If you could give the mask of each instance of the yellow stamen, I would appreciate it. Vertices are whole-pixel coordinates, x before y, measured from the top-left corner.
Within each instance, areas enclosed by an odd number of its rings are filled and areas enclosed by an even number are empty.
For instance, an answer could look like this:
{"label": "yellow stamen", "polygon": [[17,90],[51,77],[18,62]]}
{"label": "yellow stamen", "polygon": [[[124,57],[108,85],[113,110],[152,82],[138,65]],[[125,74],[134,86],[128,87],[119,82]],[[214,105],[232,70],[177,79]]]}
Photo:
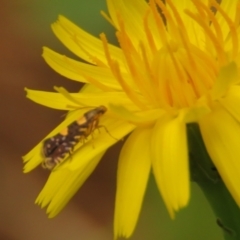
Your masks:
{"label": "yellow stamen", "polygon": [[208,15],[209,19],[211,23],[214,27],[216,32],[216,36],[218,39],[221,45],[223,46],[223,34],[220,26],[216,19],[215,15],[211,9],[207,6],[205,5],[201,2],[197,0],[192,0],[194,4],[199,11],[200,13],[200,8],[202,8]]}
{"label": "yellow stamen", "polygon": [[240,22],[240,2],[238,2],[237,5],[236,9],[234,22],[235,26],[238,26]]}
{"label": "yellow stamen", "polygon": [[100,11],[100,14],[113,26],[116,30],[117,28],[116,26],[110,17],[103,11]]}
{"label": "yellow stamen", "polygon": [[112,60],[111,57],[108,47],[108,43],[105,34],[100,34],[100,37],[102,41],[105,54],[106,58],[108,62],[109,67],[111,68],[112,72],[116,78],[119,82],[123,89],[129,97],[140,109],[144,109],[145,110],[147,109],[146,105],[141,102],[138,95],[124,80],[121,74],[117,61]]}
{"label": "yellow stamen", "polygon": [[[178,32],[185,50],[188,57],[188,64],[185,65],[188,65],[187,69],[186,69],[188,73],[193,73],[188,76],[188,80],[190,84],[191,82],[192,89],[194,92],[193,94],[197,96],[198,98],[205,89],[205,86],[202,80],[203,79],[201,75],[195,74],[202,71],[199,71],[196,62],[195,57],[190,49],[190,44],[185,26],[176,8],[172,2],[173,1],[168,0],[167,2],[170,7],[171,8],[173,13],[176,20],[176,26],[178,26]],[[188,103],[188,104],[192,104],[193,98],[189,103],[189,98]]]}
{"label": "yellow stamen", "polygon": [[[182,34],[182,37],[183,35],[185,39],[188,39],[187,32],[184,24],[176,8],[172,2],[173,1],[168,0],[167,2],[170,7],[171,8],[173,13],[176,20],[176,30],[177,28],[176,32],[178,32]],[[173,20],[172,21],[173,23]]]}
{"label": "yellow stamen", "polygon": [[91,55],[81,44],[81,40],[78,40],[78,39],[77,35],[73,35],[72,38],[73,40],[78,46],[89,58],[94,63],[98,66],[101,67],[107,67],[106,64],[99,59],[95,56]]}
{"label": "yellow stamen", "polygon": [[166,30],[166,26],[164,24],[162,17],[160,16],[154,0],[150,0],[150,2],[149,3],[152,10],[153,15],[155,19],[157,26],[158,33],[163,45],[167,42]]}
{"label": "yellow stamen", "polygon": [[[173,13],[176,20],[175,24],[169,12],[166,8],[166,7],[161,1],[157,0],[157,3],[159,7],[163,10],[166,20],[168,24],[176,34],[175,33],[175,38],[181,40],[183,44],[185,50],[188,57],[187,61],[189,62],[188,66],[184,65],[184,69],[185,68],[187,67],[186,71],[190,70],[192,74],[191,75],[190,79],[188,76],[188,79],[182,75],[179,75],[179,79],[183,81],[185,79],[189,82],[191,82],[192,88],[192,90],[196,93],[188,95],[190,94],[183,94],[186,96],[186,100],[188,104],[192,103],[193,99],[192,98],[195,94],[198,98],[204,92],[206,92],[206,84],[204,84],[205,75],[204,77],[203,74],[205,74],[200,72],[203,72],[199,70],[198,64],[196,64],[195,56],[193,54],[190,48],[190,43],[188,38],[186,29],[182,20],[177,10],[172,2],[173,1],[168,0],[167,2],[169,7],[171,8]],[[177,71],[179,74],[183,74],[182,73],[178,68]],[[185,83],[187,88],[188,83]],[[196,74],[196,73],[200,73],[201,74]],[[192,97],[189,96],[192,95]],[[194,99],[196,98],[195,96]]]}
{"label": "yellow stamen", "polygon": [[[179,38],[179,35],[176,33],[178,33],[177,29],[176,24],[175,25],[172,17],[165,4],[160,0],[155,0],[156,3],[159,8],[161,9],[164,16],[166,20],[165,26],[166,24],[168,31],[171,35],[172,38],[176,40],[180,39]],[[170,2],[171,1],[167,1],[168,5]],[[166,27],[165,30],[166,32]]]}
{"label": "yellow stamen", "polygon": [[[174,78],[169,80],[174,81],[173,85],[170,85],[172,91],[173,91],[173,86],[177,88],[177,90],[180,90],[181,88],[181,81],[187,80],[183,73],[180,69],[179,63],[178,63],[174,54],[173,53],[172,45],[171,47],[170,44],[167,44],[167,46],[168,52],[173,63],[173,65],[176,71],[177,75],[176,81]],[[184,98],[188,95],[184,92],[177,91],[176,93],[174,92],[172,92],[173,103],[174,107],[177,106],[174,104],[178,103],[180,107],[181,106],[186,106],[186,103]],[[183,88],[181,89],[184,91],[187,89]],[[179,94],[176,94],[177,93]]]}
{"label": "yellow stamen", "polygon": [[111,91],[112,89],[103,84],[97,80],[85,74],[83,70],[82,72],[77,65],[76,67],[73,62],[68,60],[68,58],[64,56],[64,60],[70,65],[72,66],[72,67],[75,71],[76,72],[88,81],[88,82],[92,84],[98,88],[104,91]]}
{"label": "yellow stamen", "polygon": [[[143,53],[142,59],[134,47],[131,41],[127,35],[125,29],[123,22],[122,23],[121,19],[119,15],[119,20],[120,32],[117,33],[117,36],[122,49],[125,55],[126,60],[128,64],[129,70],[132,76],[132,78],[138,88],[143,95],[152,102],[156,102],[154,103],[157,104],[157,101],[155,97],[152,93],[157,91],[154,91],[154,87],[152,84],[152,80],[149,76],[150,72],[151,72],[149,64],[145,63],[149,66],[147,71],[146,66],[142,65],[142,60],[147,61],[146,51],[145,50],[142,43],[140,41],[140,49],[145,52],[141,52]],[[155,88],[157,85],[157,83],[155,82],[156,83]],[[146,80],[146,79],[146,78],[150,80]]]}
{"label": "yellow stamen", "polygon": [[60,93],[69,100],[77,104],[77,105],[81,105],[81,103],[71,96],[68,91],[64,88],[62,87],[58,87],[54,86],[54,89],[58,92]]}
{"label": "yellow stamen", "polygon": [[[175,103],[172,105],[176,107],[180,103],[181,106],[184,106],[192,104],[194,97],[195,94],[191,93],[193,89],[188,88],[188,84],[189,80],[187,75],[183,72],[182,68],[182,66],[180,70],[180,65],[176,62],[178,61],[175,56],[174,57],[173,51],[175,51],[173,46],[171,42],[171,44],[166,44],[166,46],[173,62],[177,73],[177,78],[181,80],[179,82],[175,82],[169,89],[172,95],[172,99]],[[163,3],[162,1],[157,0],[157,4],[162,10],[167,22],[168,30],[170,29],[172,30],[171,34],[174,33],[174,36],[171,38],[178,39],[180,42],[179,36],[182,40],[183,44],[186,48],[186,52],[189,58],[189,63],[193,65],[194,68],[195,62],[190,50],[189,49],[189,42],[187,36],[185,27],[176,9],[172,3],[171,1],[167,1],[167,3],[170,7],[171,8],[173,13],[176,20],[176,24],[174,21],[169,11]],[[180,97],[178,93],[175,93],[176,89],[178,89],[178,91],[186,91],[181,94],[182,98],[176,99],[177,94],[179,98]],[[181,87],[182,85],[183,84],[187,87]]]}
{"label": "yellow stamen", "polygon": [[[200,55],[205,59],[203,60],[208,62],[208,63],[212,65],[212,68],[217,68],[212,63],[212,62],[209,63],[209,59],[205,56],[207,55],[201,53],[200,51],[194,55],[193,49],[190,45],[185,26],[174,5],[171,1],[168,1],[174,13],[177,22],[179,26],[179,33],[181,37],[182,41],[183,44],[189,59],[188,70],[188,74],[189,72],[191,77],[190,80],[192,83],[193,88],[195,91],[197,97],[199,97],[203,94],[207,92],[205,91],[212,85],[209,85],[209,79],[206,78],[206,74],[199,69],[199,64],[196,63],[196,55],[197,54],[198,58]],[[208,10],[208,14],[213,18],[212,21],[216,24],[216,28],[218,28],[219,27],[214,16],[210,10],[202,4],[200,5],[206,10]],[[222,33],[220,29],[218,29],[218,37],[221,38]],[[199,7],[199,12],[203,13]],[[192,1],[195,3],[195,0]],[[199,0],[198,3],[200,4]],[[214,75],[213,78],[211,79],[214,79]]]}
{"label": "yellow stamen", "polygon": [[83,45],[82,47],[81,41],[81,37],[79,41],[78,37],[79,38],[77,31],[76,33],[72,28],[69,28],[65,21],[69,21],[68,20],[61,16],[60,17],[56,24],[52,24],[52,28],[55,29],[54,25],[55,26],[59,25],[62,29],[63,30],[70,35],[73,41],[81,50],[83,52],[88,56],[92,64],[93,63],[94,63],[99,66],[106,67],[106,65],[100,60],[94,56],[89,53]]}
{"label": "yellow stamen", "polygon": [[194,14],[187,9],[186,8],[185,13],[188,15],[198,23],[204,30],[206,36],[207,38],[207,35],[212,42],[212,46],[213,45],[216,51],[218,59],[220,63],[220,65],[224,65],[226,63],[225,58],[224,50],[223,50],[222,46],[215,35],[214,34],[207,23],[204,20],[204,16]]}
{"label": "yellow stamen", "polygon": [[100,39],[102,40],[103,48],[104,48],[105,56],[107,60],[109,67],[112,68],[113,62],[111,58],[110,53],[108,47],[108,42],[105,34],[103,33],[100,34]]}
{"label": "yellow stamen", "polygon": [[152,52],[152,54],[155,54],[157,50],[157,48],[154,41],[152,34],[148,26],[148,19],[150,14],[150,10],[149,8],[145,15],[143,19],[144,28],[148,42],[150,48]]}
{"label": "yellow stamen", "polygon": [[230,32],[231,33],[229,33],[232,39],[232,59],[230,60],[234,60],[239,53],[238,52],[238,41],[237,28],[233,21],[230,18],[223,10],[220,5],[215,2],[216,1],[211,1],[211,3],[223,17],[228,25]]}
{"label": "yellow stamen", "polygon": [[[147,95],[147,93],[146,93],[144,84],[142,84],[140,83],[139,72],[138,74],[139,70],[135,67],[136,58],[141,64],[141,61],[139,61],[139,57],[137,55],[136,51],[134,47],[127,36],[126,35],[124,29],[121,28],[121,35],[119,31],[117,35],[117,36],[127,62],[129,71],[130,71],[132,78],[136,85],[142,93],[142,94]],[[144,87],[143,89],[142,87],[143,85]],[[134,55],[134,60],[133,58]]]}
{"label": "yellow stamen", "polygon": [[118,63],[116,61],[112,63],[112,70],[115,76],[118,80],[123,89],[131,100],[141,109],[143,110],[147,110],[148,109],[145,104],[140,101],[139,97],[129,86],[123,78],[120,71]]}
{"label": "yellow stamen", "polygon": [[[147,56],[146,51],[144,44],[140,41],[140,49],[142,54],[142,58],[145,69],[144,68],[146,74],[146,78],[148,78],[142,83],[144,84],[145,82],[145,86],[147,85],[146,89],[149,89],[149,91],[147,91],[148,96],[154,104],[157,104],[158,100],[159,100],[157,92],[155,90],[158,85],[158,79],[154,77],[153,71],[152,70],[150,66],[149,59]],[[144,87],[143,88],[144,90]]]}
{"label": "yellow stamen", "polygon": [[103,84],[97,80],[85,74],[83,73],[85,72],[81,72],[81,74],[79,70],[79,73],[91,84],[95,86],[103,91],[110,92],[108,91],[112,91],[114,90],[109,87]]}

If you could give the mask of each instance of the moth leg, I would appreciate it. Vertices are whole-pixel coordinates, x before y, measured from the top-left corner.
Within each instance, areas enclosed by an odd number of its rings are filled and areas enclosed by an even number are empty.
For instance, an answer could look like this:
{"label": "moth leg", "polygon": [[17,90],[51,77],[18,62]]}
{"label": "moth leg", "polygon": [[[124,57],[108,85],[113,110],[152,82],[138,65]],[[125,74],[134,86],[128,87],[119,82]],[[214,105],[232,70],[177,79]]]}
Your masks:
{"label": "moth leg", "polygon": [[[99,134],[100,132],[100,128],[104,128],[107,134],[114,139],[118,141],[120,140],[116,138],[111,134],[110,133],[107,128],[103,125],[98,125],[97,130],[98,128]],[[122,138],[121,140],[123,140]]]}
{"label": "moth leg", "polygon": [[89,134],[91,135],[91,142],[93,149],[95,149],[94,140],[95,139],[93,135],[93,133]]}

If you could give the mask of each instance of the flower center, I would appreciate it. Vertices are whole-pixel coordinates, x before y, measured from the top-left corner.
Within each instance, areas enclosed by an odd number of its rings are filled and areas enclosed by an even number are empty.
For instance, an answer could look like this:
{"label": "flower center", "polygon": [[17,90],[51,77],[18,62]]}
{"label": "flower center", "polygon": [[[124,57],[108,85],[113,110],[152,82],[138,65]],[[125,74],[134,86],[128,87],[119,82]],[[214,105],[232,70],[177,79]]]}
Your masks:
{"label": "flower center", "polygon": [[[179,43],[171,39],[166,45],[156,52],[153,58],[152,66],[153,72],[158,84],[156,90],[156,94],[158,94],[159,103],[161,107],[182,108],[194,105],[198,99],[209,91],[213,85],[213,81],[216,77],[216,64],[208,55],[197,48],[191,45],[189,50]],[[191,50],[191,56],[189,53]]]}
{"label": "flower center", "polygon": [[[218,2],[213,0],[206,4],[202,1],[194,0],[189,1],[189,9],[182,9],[179,4],[174,5],[172,0],[149,0],[149,5],[145,12],[141,21],[138,14],[135,18],[139,20],[139,26],[132,24],[125,15],[121,16],[118,12],[116,15],[117,22],[116,26],[118,30],[117,35],[124,57],[124,63],[121,69],[117,59],[112,58],[105,39],[102,38],[104,45],[105,53],[110,67],[113,74],[120,84],[123,90],[128,96],[140,109],[161,108],[171,113],[179,109],[194,106],[199,99],[208,94],[212,89],[221,68],[232,61],[236,61],[239,55],[238,51],[239,33],[238,28],[240,20],[240,2],[236,6],[235,16],[230,18]],[[134,32],[134,27],[139,30]]]}

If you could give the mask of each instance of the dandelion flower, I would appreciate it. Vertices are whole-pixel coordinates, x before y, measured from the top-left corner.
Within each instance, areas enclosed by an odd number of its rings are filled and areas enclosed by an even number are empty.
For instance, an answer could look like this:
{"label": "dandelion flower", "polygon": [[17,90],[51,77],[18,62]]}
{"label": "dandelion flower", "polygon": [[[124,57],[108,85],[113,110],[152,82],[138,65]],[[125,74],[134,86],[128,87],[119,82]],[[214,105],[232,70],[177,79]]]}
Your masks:
{"label": "dandelion flower", "polygon": [[[149,175],[152,168],[159,190],[171,217],[174,218],[175,212],[187,205],[190,197],[189,187],[190,179],[186,126],[190,123],[198,124],[206,148],[221,177],[237,204],[240,205],[240,166],[238,162],[240,158],[239,140],[236,136],[240,133],[239,36],[240,5],[238,0],[222,0],[220,5],[217,1],[197,0],[166,0],[165,4],[160,0],[150,0],[148,4],[143,0],[107,0],[109,15],[101,13],[116,29],[116,35],[119,42],[119,47],[109,44],[105,35],[101,34],[99,39],[92,36],[62,16],[52,26],[54,33],[65,46],[76,55],[90,64],[80,62],[69,58],[45,47],[43,56],[46,61],[55,71],[69,79],[85,83],[85,87],[78,93],[69,93],[62,88],[56,88],[56,93],[27,90],[28,98],[40,104],[57,109],[71,110],[73,108],[78,109],[69,114],[63,122],[46,137],[52,136],[82,115],[85,110],[80,107],[105,105],[108,109],[107,113],[101,118],[101,122],[115,138],[120,139],[131,132],[120,153],[117,177],[117,187],[114,226],[115,239],[119,236],[130,237],[134,229],[139,215]],[[94,133],[94,149],[90,140],[76,146],[71,156],[71,161],[65,160],[50,176],[44,188],[38,197],[36,202],[43,207],[47,206],[47,213],[53,218],[60,211],[92,172],[107,149],[117,141],[104,131]],[[42,162],[41,149],[43,143],[39,143],[32,151],[25,156],[25,172],[29,172]]]}

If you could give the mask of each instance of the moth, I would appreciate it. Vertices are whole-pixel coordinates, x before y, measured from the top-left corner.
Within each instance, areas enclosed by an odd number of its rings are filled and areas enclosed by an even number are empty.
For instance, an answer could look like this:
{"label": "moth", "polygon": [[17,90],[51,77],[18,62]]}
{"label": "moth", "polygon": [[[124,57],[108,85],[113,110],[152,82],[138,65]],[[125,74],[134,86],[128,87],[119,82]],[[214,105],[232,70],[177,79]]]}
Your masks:
{"label": "moth", "polygon": [[47,139],[43,142],[42,152],[44,157],[44,159],[42,163],[42,167],[51,170],[57,165],[61,163],[66,155],[72,153],[74,148],[76,144],[80,142],[84,142],[87,138],[90,135],[97,129],[104,126],[99,126],[99,121],[101,117],[108,109],[104,106],[100,106],[85,113],[82,117],[68,125],[68,126],[59,133],[54,136]]}

